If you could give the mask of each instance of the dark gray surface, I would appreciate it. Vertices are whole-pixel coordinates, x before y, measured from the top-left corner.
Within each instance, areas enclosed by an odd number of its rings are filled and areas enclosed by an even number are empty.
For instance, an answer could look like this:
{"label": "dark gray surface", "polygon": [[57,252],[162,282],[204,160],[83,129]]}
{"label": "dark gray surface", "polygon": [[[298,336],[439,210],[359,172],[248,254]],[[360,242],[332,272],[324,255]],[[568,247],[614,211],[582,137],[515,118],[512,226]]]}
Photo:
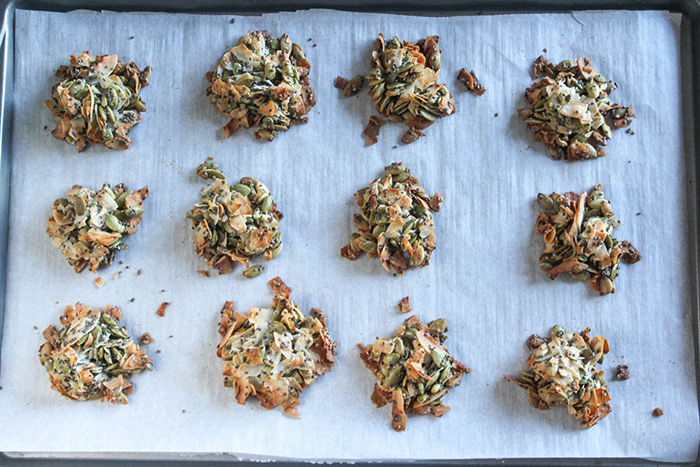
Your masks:
{"label": "dark gray surface", "polygon": [[[700,104],[695,97],[700,89],[700,0],[679,0],[675,1],[653,0],[640,1],[626,0],[563,0],[482,0],[476,1],[436,0],[429,2],[422,0],[307,0],[276,1],[271,0],[70,0],[3,0],[7,30],[1,49],[0,74],[2,78],[2,107],[0,111],[0,263],[0,284],[5,284],[9,209],[13,196],[23,196],[27,194],[11,193],[10,178],[13,103],[14,25],[14,10],[18,8],[57,11],[81,9],[123,11],[151,11],[197,13],[258,13],[316,8],[371,12],[398,12],[428,15],[559,12],[582,10],[628,9],[633,10],[666,10],[683,13],[683,25],[681,37],[685,132],[685,145],[688,162],[689,185],[694,183],[694,189],[689,189],[690,247],[691,254],[688,259],[695,286],[691,287],[692,319],[695,344],[696,372],[700,384],[700,321],[698,261],[698,217],[697,201],[700,197],[700,186],[692,180],[700,180],[699,173],[700,139],[693,137],[700,134]],[[259,462],[239,461],[229,456],[167,456],[149,455],[143,458],[133,454],[120,458],[97,453],[93,455],[80,454],[73,458],[63,455],[59,458],[37,458],[0,453],[0,467],[25,466],[121,466],[126,464],[148,467],[158,467],[185,463],[191,466],[233,464],[240,466],[258,466]],[[549,466],[620,465],[675,465],[700,466],[700,456],[695,462],[687,464],[657,463],[639,459],[528,459],[453,461],[410,463],[389,463],[393,465],[428,466],[433,465],[545,465]],[[0,286],[0,347],[2,343],[2,323],[4,315],[5,288]],[[310,463],[276,462],[280,466],[316,465]],[[339,464],[339,465],[372,466],[378,463]],[[334,440],[319,440],[319,442],[334,442]]]}

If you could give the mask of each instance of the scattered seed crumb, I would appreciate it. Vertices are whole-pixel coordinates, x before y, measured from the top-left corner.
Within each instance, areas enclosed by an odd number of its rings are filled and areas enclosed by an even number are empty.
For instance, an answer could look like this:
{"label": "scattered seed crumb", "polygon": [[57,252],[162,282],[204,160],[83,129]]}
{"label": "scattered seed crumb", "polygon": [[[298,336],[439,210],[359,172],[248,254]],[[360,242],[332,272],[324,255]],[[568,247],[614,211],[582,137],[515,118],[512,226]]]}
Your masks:
{"label": "scattered seed crumb", "polygon": [[633,135],[635,134],[634,131],[632,131],[629,127],[625,132],[626,134]]}
{"label": "scattered seed crumb", "polygon": [[47,130],[49,128],[46,126],[44,126],[44,130]]}
{"label": "scattered seed crumb", "polygon": [[395,149],[399,146],[395,145],[391,148],[394,149]]}
{"label": "scattered seed crumb", "polygon": [[116,271],[113,276],[113,279],[117,279],[119,276],[121,272],[122,271]]}
{"label": "scattered seed crumb", "polygon": [[398,305],[399,311],[402,313],[406,313],[412,310],[412,308],[410,302],[409,296],[405,296],[407,297],[402,298],[399,304]]}
{"label": "scattered seed crumb", "polygon": [[499,115],[500,114],[496,113],[495,112],[494,117],[498,117]]}
{"label": "scattered seed crumb", "polygon": [[662,409],[658,407],[653,410],[652,415],[654,417],[659,417],[663,415],[664,415],[664,413]]}
{"label": "scattered seed crumb", "polygon": [[209,274],[209,272],[205,270],[197,270],[196,272],[201,275],[205,277],[210,277]]}
{"label": "scattered seed crumb", "polygon": [[38,327],[36,326],[33,327],[34,330],[38,330]]}
{"label": "scattered seed crumb", "polygon": [[129,269],[129,266],[125,266],[125,269]]}
{"label": "scattered seed crumb", "polygon": [[182,409],[182,413],[186,413],[186,410],[184,409]]}
{"label": "scattered seed crumb", "polygon": [[129,40],[133,40],[135,37],[136,36],[131,36],[130,35]]}
{"label": "scattered seed crumb", "polygon": [[102,288],[105,284],[104,280],[100,277],[96,277],[98,278],[94,279],[94,282],[98,288]]}
{"label": "scattered seed crumb", "polygon": [[310,39],[307,39],[307,41],[312,41],[312,38],[308,38]]}
{"label": "scattered seed crumb", "polygon": [[357,75],[350,80],[349,80],[341,76],[337,76],[334,81],[334,87],[342,91],[344,96],[347,97],[356,96],[360,91],[364,84],[364,77],[361,75]]}
{"label": "scattered seed crumb", "polygon": [[155,351],[157,352],[155,353],[160,354],[161,352],[161,350],[159,349]]}
{"label": "scattered seed crumb", "polygon": [[118,264],[121,265],[124,263],[120,260],[119,262],[118,260]]}
{"label": "scattered seed crumb", "polygon": [[476,76],[473,70],[471,72],[467,72],[463,67],[459,72],[457,78],[460,81],[466,86],[468,90],[474,93],[479,96],[483,95],[486,91]]}
{"label": "scattered seed crumb", "polygon": [[142,274],[142,270],[140,268],[137,272],[137,276],[140,276]]}
{"label": "scattered seed crumb", "polygon": [[472,371],[473,370],[469,367],[468,366],[465,370],[465,373],[471,373]]}
{"label": "scattered seed crumb", "polygon": [[163,317],[165,314],[166,310],[170,303],[168,302],[163,302],[161,304],[156,312],[157,315],[161,317]]}
{"label": "scattered seed crumb", "polygon": [[164,293],[165,291],[165,289],[161,289],[160,292],[160,293]]}
{"label": "scattered seed crumb", "polygon": [[312,46],[313,47],[311,48],[316,47],[318,46],[314,43]]}
{"label": "scattered seed crumb", "polygon": [[643,213],[639,212],[635,214],[637,215],[635,216],[639,216],[642,215],[642,214]]}
{"label": "scattered seed crumb", "polygon": [[141,344],[145,344],[143,345],[149,344],[153,342],[153,338],[151,337],[149,333],[145,333],[141,336],[140,340]]}
{"label": "scattered seed crumb", "polygon": [[235,18],[233,18],[230,20],[230,24],[234,24],[235,22]]}
{"label": "scattered seed crumb", "polygon": [[545,47],[543,50],[544,53],[547,53],[547,49]]}
{"label": "scattered seed crumb", "polygon": [[431,209],[436,212],[439,212],[444,201],[444,200],[443,196],[439,193],[435,193],[430,199],[428,204],[429,204],[430,209]]}
{"label": "scattered seed crumb", "polygon": [[129,300],[132,304],[135,300],[135,298],[132,298]]}
{"label": "scattered seed crumb", "polygon": [[630,373],[627,365],[622,365],[622,364],[617,366],[617,370],[615,376],[616,380],[621,381],[626,380],[630,378]]}
{"label": "scattered seed crumb", "polygon": [[366,140],[367,146],[370,146],[378,142],[378,136],[380,132],[380,128],[386,123],[386,120],[381,119],[375,116],[371,116],[362,134]]}
{"label": "scattered seed crumb", "polygon": [[401,142],[404,144],[410,144],[416,141],[421,137],[426,136],[421,130],[413,128],[409,128],[406,132],[402,137]]}
{"label": "scattered seed crumb", "polygon": [[173,338],[173,335],[169,335],[168,338]]}

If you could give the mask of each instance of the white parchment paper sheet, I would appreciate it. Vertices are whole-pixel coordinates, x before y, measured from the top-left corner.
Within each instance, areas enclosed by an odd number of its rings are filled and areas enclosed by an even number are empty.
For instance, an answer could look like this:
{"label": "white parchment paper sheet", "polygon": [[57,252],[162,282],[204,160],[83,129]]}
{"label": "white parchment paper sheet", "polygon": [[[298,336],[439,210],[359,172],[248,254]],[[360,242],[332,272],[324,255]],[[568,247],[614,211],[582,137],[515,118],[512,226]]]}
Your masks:
{"label": "white parchment paper sheet", "polygon": [[[232,452],[246,456],[309,459],[437,459],[535,457],[639,457],[675,461],[695,460],[700,436],[690,317],[686,207],[687,177],[683,147],[678,18],[662,12],[602,12],[550,15],[430,18],[317,11],[241,17],[77,12],[69,14],[17,11],[16,22],[15,107],[8,290],[0,378],[0,451],[85,451]],[[326,310],[331,334],[340,343],[337,367],[302,395],[301,421],[261,408],[255,399],[240,407],[231,389],[224,388],[220,361],[215,357],[219,311],[225,300],[234,300],[239,311],[271,302],[266,281],[280,275],[306,312],[313,306]],[[222,142],[218,129],[226,122],[205,98],[205,74],[240,36],[255,28],[289,34],[308,54],[318,101],[307,125],[299,125],[270,143],[255,141],[248,130]],[[546,48],[552,61],[588,55],[596,68],[621,85],[612,98],[637,109],[632,135],[617,130],[604,159],[571,164],[551,160],[514,114],[531,79],[531,63]],[[66,401],[53,391],[37,358],[43,328],[57,322],[65,305],[79,301],[99,308],[108,303],[121,306],[132,336],[149,331],[156,341],[147,347],[155,362],[155,372],[134,376],[135,391],[127,406]],[[239,267],[230,275],[205,278],[194,272],[206,266],[196,257],[185,213],[197,199],[203,182],[194,176],[194,167],[212,155],[232,179],[250,175],[267,182],[283,212],[284,251],[258,280],[244,280]],[[423,321],[446,317],[451,329],[448,345],[455,356],[474,370],[446,400],[453,409],[441,419],[410,416],[406,433],[391,431],[389,406],[377,410],[369,400],[374,380],[359,359],[355,344],[390,334],[406,316],[397,314],[396,305],[407,294]],[[397,143],[404,127],[384,127],[378,144],[367,149],[359,133],[374,109],[366,94],[342,99],[331,84],[337,73],[349,77],[368,70],[369,54],[378,31],[416,41],[428,34],[439,34],[443,55],[441,78],[453,90],[458,112],[427,129],[427,136],[407,147]],[[56,67],[86,48],[153,66],[152,82],[142,93],[149,109],[132,133],[134,145],[125,153],[92,146],[82,153],[50,136],[54,121],[42,101],[49,96]],[[623,224],[617,237],[631,240],[645,256],[639,264],[622,268],[615,295],[600,298],[585,285],[564,279],[550,282],[536,265],[543,241],[534,234],[537,192],[584,190],[600,182]],[[429,192],[441,191],[447,201],[436,217],[438,246],[429,266],[397,278],[384,272],[377,260],[348,261],[338,255],[352,231],[353,193],[376,177],[392,161],[405,161]],[[614,411],[596,427],[584,431],[562,407],[540,412],[529,405],[525,391],[502,379],[502,373],[517,375],[527,357],[524,342],[531,333],[545,334],[557,323],[575,331],[588,327],[610,339],[611,352],[605,362]],[[45,235],[52,202],[76,183],[98,187],[104,182],[151,186],[144,221],[112,268],[100,273],[107,285],[97,290],[92,272],[76,275]],[[454,80],[460,68],[474,69],[488,91],[479,98]],[[628,363],[633,378],[625,382],[612,382],[615,365]],[[163,319],[154,314],[161,301],[172,302]],[[659,419],[650,416],[657,405],[666,413]]]}

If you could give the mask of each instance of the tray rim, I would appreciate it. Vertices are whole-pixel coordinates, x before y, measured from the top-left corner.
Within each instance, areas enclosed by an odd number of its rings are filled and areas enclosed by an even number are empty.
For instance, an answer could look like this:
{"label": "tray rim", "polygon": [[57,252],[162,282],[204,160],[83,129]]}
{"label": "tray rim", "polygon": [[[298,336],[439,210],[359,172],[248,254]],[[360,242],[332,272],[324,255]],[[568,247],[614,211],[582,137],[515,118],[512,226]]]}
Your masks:
{"label": "tray rim", "polygon": [[[14,23],[16,9],[27,9],[62,12],[77,10],[203,14],[255,14],[312,9],[326,9],[375,13],[426,14],[441,16],[460,14],[513,14],[561,13],[591,10],[663,10],[682,14],[681,46],[689,46],[689,50],[681,50],[681,92],[688,95],[683,108],[683,115],[692,117],[692,122],[684,126],[684,143],[686,155],[686,172],[694,188],[688,188],[689,244],[690,300],[698,398],[700,402],[700,254],[698,233],[700,229],[700,182],[700,109],[700,100],[696,96],[700,91],[700,0],[432,0],[426,13],[424,0],[194,0],[0,0],[3,16],[0,32],[0,354],[4,318],[6,287],[9,220],[11,197],[10,163],[12,142],[14,74]],[[176,462],[195,466],[233,464],[242,466],[257,466],[261,460],[244,460],[235,455],[222,453],[207,454],[193,453],[171,454],[147,453],[20,453],[0,452],[0,467],[28,466],[65,466],[122,465],[126,461],[133,465],[161,467]],[[697,458],[689,463],[660,462],[639,458],[554,458],[462,459],[412,462],[399,461],[361,462],[343,461],[332,464],[362,467],[380,464],[422,466],[444,465],[575,466],[668,466],[672,465],[700,467],[700,448]],[[312,465],[312,462],[272,460],[284,466]],[[685,38],[683,26],[689,31]]]}

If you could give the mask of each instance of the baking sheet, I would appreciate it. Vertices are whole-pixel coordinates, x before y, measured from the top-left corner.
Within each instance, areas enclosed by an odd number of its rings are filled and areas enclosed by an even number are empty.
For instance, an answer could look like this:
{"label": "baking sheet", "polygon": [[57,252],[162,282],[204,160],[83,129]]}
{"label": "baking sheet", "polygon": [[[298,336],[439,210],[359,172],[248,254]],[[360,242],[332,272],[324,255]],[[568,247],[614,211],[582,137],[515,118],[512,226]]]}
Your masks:
{"label": "baking sheet", "polygon": [[[75,12],[67,14],[19,10],[16,14],[15,108],[8,285],[0,377],[0,451],[229,452],[248,457],[328,460],[571,457],[638,457],[678,462],[695,460],[700,439],[689,291],[686,190],[692,176],[685,170],[681,107],[679,16],[661,12],[614,12],[433,18],[313,11],[252,17]],[[255,400],[238,406],[231,389],[224,388],[220,361],[215,357],[219,311],[225,300],[235,300],[238,312],[271,302],[266,281],[279,274],[305,311],[315,306],[327,311],[330,333],[339,343],[338,364],[302,395],[301,421],[261,408]],[[306,50],[318,101],[308,122],[268,143],[255,141],[250,130],[223,141],[217,129],[227,121],[206,101],[204,75],[239,37],[254,28],[288,34]],[[546,48],[552,61],[586,55],[605,76],[619,82],[614,101],[635,106],[634,136],[617,130],[604,159],[571,164],[550,160],[516,115],[533,61]],[[65,305],[79,301],[94,307],[117,304],[133,337],[149,331],[156,341],[148,347],[156,371],[132,377],[136,389],[127,406],[66,401],[49,388],[47,374],[36,358],[43,328],[57,322]],[[204,278],[194,271],[207,268],[194,252],[186,212],[197,199],[202,185],[193,168],[212,155],[231,179],[251,175],[267,182],[283,213],[284,253],[256,280],[243,279],[240,267],[229,275]],[[474,370],[446,400],[453,409],[442,418],[410,417],[406,433],[389,429],[390,407],[376,409],[369,399],[374,379],[360,362],[355,344],[390,334],[404,319],[395,306],[407,294],[421,319],[447,318],[451,329],[448,344],[455,356]],[[438,34],[443,52],[441,79],[452,89],[458,112],[427,129],[427,136],[407,147],[397,143],[404,129],[399,125],[384,126],[378,145],[366,148],[359,134],[374,108],[366,94],[346,100],[331,85],[337,73],[349,78],[368,70],[369,54],[378,31],[415,41],[428,34]],[[42,101],[49,96],[55,69],[72,55],[88,48],[154,67],[151,83],[142,93],[149,109],[131,134],[135,143],[124,153],[91,146],[82,154],[49,134],[55,123]],[[568,280],[549,281],[536,265],[542,242],[535,234],[536,193],[587,189],[601,182],[623,225],[616,236],[633,242],[645,257],[640,263],[622,268],[615,296],[599,297],[585,286]],[[438,240],[430,266],[396,278],[384,272],[377,260],[347,261],[338,255],[351,233],[355,191],[374,179],[392,161],[403,161],[429,192],[439,191],[447,199],[436,219]],[[610,340],[611,351],[604,363],[614,411],[595,428],[583,431],[563,407],[541,412],[530,407],[525,391],[502,379],[503,372],[514,376],[524,367],[526,338],[533,333],[545,334],[556,323],[575,331],[589,326]],[[99,273],[107,285],[97,290],[90,272],[75,274],[44,233],[52,202],[76,183],[98,188],[104,181],[151,189],[144,221],[112,267]],[[474,69],[488,91],[479,98],[467,92],[454,78],[460,68]],[[611,381],[616,364],[629,364],[633,378],[624,382]],[[154,315],[161,301],[172,302],[164,318]],[[650,416],[657,405],[666,413],[659,419]]]}

